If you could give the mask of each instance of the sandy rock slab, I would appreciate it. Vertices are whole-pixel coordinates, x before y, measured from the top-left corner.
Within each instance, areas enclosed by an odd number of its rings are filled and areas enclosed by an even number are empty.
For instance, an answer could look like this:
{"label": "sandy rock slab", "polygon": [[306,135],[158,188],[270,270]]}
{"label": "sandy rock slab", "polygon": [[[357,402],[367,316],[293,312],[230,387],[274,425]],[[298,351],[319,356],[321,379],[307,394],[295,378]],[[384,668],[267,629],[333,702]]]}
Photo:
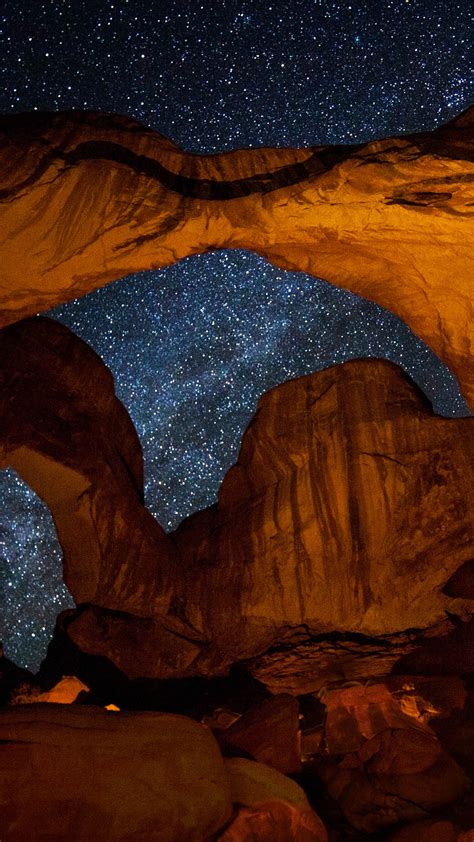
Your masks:
{"label": "sandy rock slab", "polygon": [[224,826],[232,815],[230,785],[217,744],[208,729],[185,717],[155,713],[115,713],[92,708],[46,704],[7,709],[0,713],[0,838],[6,842],[20,842],[42,840],[100,840],[106,842],[203,842]]}

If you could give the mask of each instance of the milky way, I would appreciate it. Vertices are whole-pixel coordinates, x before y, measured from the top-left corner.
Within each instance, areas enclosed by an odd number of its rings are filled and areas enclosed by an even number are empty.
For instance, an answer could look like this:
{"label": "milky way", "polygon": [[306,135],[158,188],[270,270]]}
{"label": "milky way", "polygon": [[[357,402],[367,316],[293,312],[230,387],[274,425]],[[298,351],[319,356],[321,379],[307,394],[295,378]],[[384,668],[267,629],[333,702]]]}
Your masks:
{"label": "milky way", "polygon": [[[248,146],[356,143],[380,136],[433,128],[466,108],[470,100],[467,52],[470,41],[470,23],[464,3],[393,0],[362,3],[297,0],[290,2],[117,2],[113,3],[9,2],[2,20],[2,111],[86,109],[122,112],[139,119],[191,151],[209,152]],[[194,256],[172,267],[115,283],[51,313],[89,342],[113,370],[119,395],[132,416],[144,446],[148,506],[167,529],[194,510],[212,502],[223,473],[235,459],[241,435],[261,393],[282,380],[358,356],[385,356],[403,366],[422,386],[439,411],[450,416],[467,412],[449,372],[397,318],[353,295],[299,273],[286,273],[243,251]],[[20,663],[36,667],[50,635],[55,614],[71,600],[61,582],[60,557],[48,511],[10,471],[2,474],[0,629],[8,654]]]}

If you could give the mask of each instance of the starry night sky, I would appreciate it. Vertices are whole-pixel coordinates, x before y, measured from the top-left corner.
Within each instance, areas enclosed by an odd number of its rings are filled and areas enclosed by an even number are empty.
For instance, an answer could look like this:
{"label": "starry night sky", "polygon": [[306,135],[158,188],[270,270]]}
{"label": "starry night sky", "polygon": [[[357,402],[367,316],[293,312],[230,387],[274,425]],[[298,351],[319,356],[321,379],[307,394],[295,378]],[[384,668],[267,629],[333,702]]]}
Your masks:
{"label": "starry night sky", "polygon": [[[1,24],[1,111],[88,109],[120,112],[139,119],[190,151],[211,152],[251,146],[299,146],[332,143],[355,143],[382,136],[433,128],[466,108],[470,102],[468,54],[472,29],[468,3],[436,0],[347,0],[338,3],[327,0],[250,0],[130,2],[7,1]],[[118,393],[132,416],[144,446],[147,505],[167,529],[188,514],[212,502],[224,473],[236,458],[239,442],[260,394],[283,380],[359,356],[384,356],[400,364],[421,384],[439,412],[448,415],[467,414],[450,373],[408,328],[381,308],[302,273],[286,273],[245,251],[224,251],[189,258],[170,268],[122,280],[51,312],[94,347],[114,373]],[[0,557],[0,636],[11,659],[35,669],[45,650],[57,612],[72,602],[61,581],[61,557],[49,513],[36,497],[11,471],[1,476]]]}

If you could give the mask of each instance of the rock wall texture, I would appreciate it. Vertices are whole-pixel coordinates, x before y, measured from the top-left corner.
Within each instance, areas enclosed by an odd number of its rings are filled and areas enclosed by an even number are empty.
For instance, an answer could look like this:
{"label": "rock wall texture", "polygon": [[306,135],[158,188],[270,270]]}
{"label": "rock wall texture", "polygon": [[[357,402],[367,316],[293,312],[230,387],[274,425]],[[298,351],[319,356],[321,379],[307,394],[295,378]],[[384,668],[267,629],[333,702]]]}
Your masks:
{"label": "rock wall texture", "polygon": [[221,248],[249,248],[281,267],[308,272],[360,294],[398,314],[448,364],[459,379],[466,398],[474,405],[472,278],[473,274],[473,157],[474,111],[473,107],[452,122],[432,132],[387,139],[356,146],[315,147],[303,149],[255,149],[208,156],[189,155],[153,131],[124,117],[88,112],[11,115],[0,118],[0,222],[2,233],[0,290],[1,324],[6,324],[84,294],[115,279],[140,270],[163,267],[189,255]]}
{"label": "rock wall texture", "polygon": [[[52,513],[63,552],[64,580],[76,602],[91,602],[140,613],[146,584],[154,580],[156,589],[161,587],[160,565],[164,563],[171,571],[176,560],[173,548],[164,532],[143,506],[143,471],[141,446],[128,414],[115,395],[113,377],[96,353],[65,327],[46,318],[32,318],[8,327],[0,332],[0,467],[13,467],[48,505]],[[166,600],[166,587],[163,582],[161,593]]]}
{"label": "rock wall texture", "polygon": [[[301,693],[305,673],[324,681],[331,678],[386,673],[398,657],[413,650],[416,634],[445,625],[446,612],[466,619],[472,612],[472,599],[454,588],[456,570],[464,576],[473,553],[473,418],[450,420],[435,416],[419,390],[395,365],[377,360],[355,361],[287,383],[264,395],[243,440],[238,462],[225,477],[216,505],[187,519],[175,533],[167,537],[143,506],[140,446],[129,418],[115,396],[111,374],[92,350],[63,326],[39,317],[11,325],[0,334],[0,442],[3,465],[13,466],[51,506],[64,554],[65,580],[79,607],[67,621],[67,635],[87,653],[105,656],[132,678],[223,674],[232,662],[256,657],[255,671],[285,672],[292,658],[303,674],[296,682]],[[291,680],[277,689],[295,692]]]}

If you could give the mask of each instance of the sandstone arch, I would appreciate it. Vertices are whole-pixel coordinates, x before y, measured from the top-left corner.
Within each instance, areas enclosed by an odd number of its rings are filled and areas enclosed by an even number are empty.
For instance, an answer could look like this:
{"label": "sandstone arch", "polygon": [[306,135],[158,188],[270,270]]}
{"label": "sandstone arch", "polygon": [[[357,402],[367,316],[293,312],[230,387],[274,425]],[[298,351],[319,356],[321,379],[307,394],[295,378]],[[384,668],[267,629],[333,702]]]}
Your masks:
{"label": "sandstone arch", "polygon": [[174,534],[167,536],[143,506],[143,482],[140,444],[127,413],[114,394],[112,375],[96,354],[64,326],[45,318],[28,318],[0,332],[0,466],[12,466],[50,506],[64,555],[64,579],[79,608],[67,617],[67,635],[86,652],[107,657],[130,677],[175,677],[222,674],[234,661],[250,659],[272,648],[303,645],[306,658],[313,640],[319,661],[305,664],[312,679],[324,682],[326,674],[357,674],[356,661],[370,671],[387,672],[394,660],[414,647],[413,626],[422,631],[443,626],[446,611],[467,617],[472,611],[472,600],[449,595],[444,587],[472,556],[473,418],[450,420],[434,415],[422,394],[395,365],[381,360],[354,361],[283,384],[262,397],[257,415],[245,433],[238,462],[224,480],[217,505],[188,518]]}
{"label": "sandstone arch", "polygon": [[397,314],[445,361],[458,378],[465,397],[474,407],[473,322],[473,158],[474,112],[474,107],[438,130],[348,147],[315,147],[311,149],[256,149],[209,156],[189,155],[153,131],[124,117],[88,112],[13,115],[0,118],[0,165],[4,176],[0,196],[0,223],[2,228],[0,308],[3,325],[71,299],[132,272],[168,265],[190,254],[221,248],[249,248],[282,268],[303,270],[363,295]]}

